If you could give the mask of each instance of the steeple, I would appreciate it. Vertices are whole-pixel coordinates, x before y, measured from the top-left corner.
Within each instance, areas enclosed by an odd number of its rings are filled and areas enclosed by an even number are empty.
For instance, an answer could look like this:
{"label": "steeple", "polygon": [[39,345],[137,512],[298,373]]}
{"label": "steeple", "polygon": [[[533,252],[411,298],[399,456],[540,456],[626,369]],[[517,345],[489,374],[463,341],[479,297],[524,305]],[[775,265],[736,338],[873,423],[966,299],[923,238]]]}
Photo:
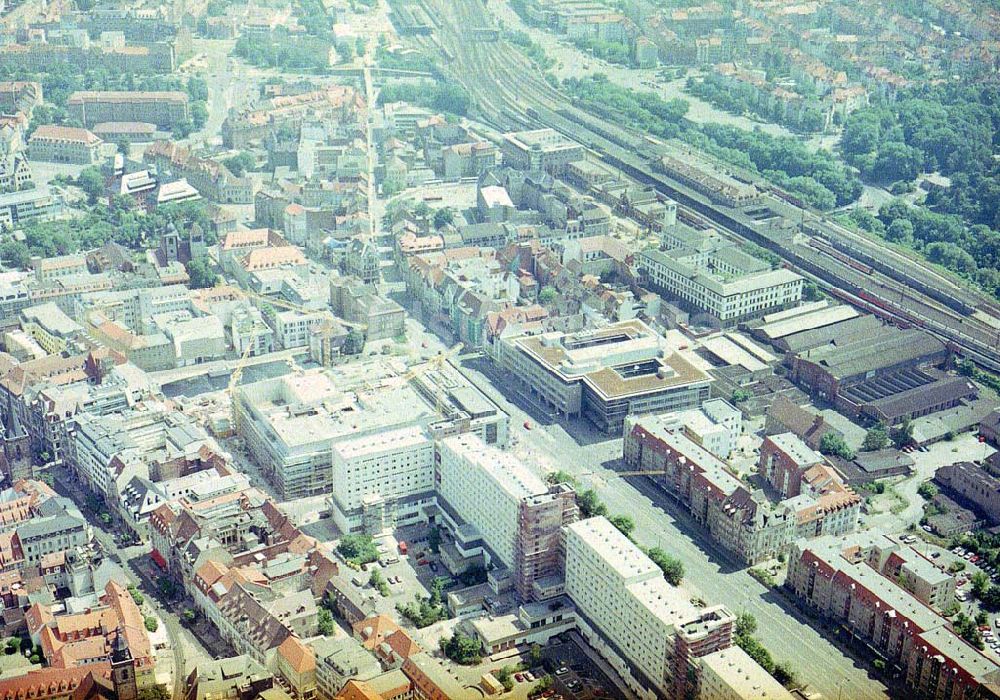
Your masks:
{"label": "steeple", "polygon": [[135,661],[129,648],[127,639],[122,628],[120,626],[116,631],[111,654],[112,680],[117,700],[137,700],[138,694]]}

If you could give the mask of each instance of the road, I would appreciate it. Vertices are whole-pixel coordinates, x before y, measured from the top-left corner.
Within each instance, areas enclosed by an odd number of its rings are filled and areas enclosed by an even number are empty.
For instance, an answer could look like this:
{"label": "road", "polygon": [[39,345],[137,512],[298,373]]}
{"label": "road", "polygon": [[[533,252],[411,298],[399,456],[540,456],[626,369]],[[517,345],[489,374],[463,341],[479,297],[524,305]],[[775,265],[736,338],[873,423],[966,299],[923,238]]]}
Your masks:
{"label": "road", "polygon": [[185,628],[181,625],[176,613],[167,607],[157,586],[157,577],[148,569],[150,548],[148,544],[124,546],[117,543],[113,534],[106,530],[86,504],[86,492],[66,468],[48,467],[53,479],[54,489],[61,495],[74,501],[91,526],[94,540],[105,555],[121,566],[128,584],[133,585],[144,593],[144,605],[152,610],[166,628],[171,648],[172,666],[170,670],[173,684],[171,697],[180,698],[184,696],[185,681],[190,670],[199,663],[212,658],[211,653]]}
{"label": "road", "polygon": [[[628,480],[617,477],[613,470],[620,464],[622,441],[596,432],[581,421],[556,422],[520,397],[509,378],[496,376],[483,358],[463,362],[462,373],[510,415],[515,452],[541,475],[560,468],[579,478],[583,488],[594,488],[612,514],[629,514],[636,522],[635,540],[646,547],[660,546],[681,559],[686,571],[684,587],[710,604],[723,603],[734,613],[751,612],[759,623],[758,635],[777,661],[788,661],[810,689],[830,698],[886,698],[887,690],[858,663],[812,626],[816,623],[808,619],[779,594],[756,581],[741,566],[731,561],[694,520],[653,485],[641,478]],[[525,430],[525,420],[533,427]]]}

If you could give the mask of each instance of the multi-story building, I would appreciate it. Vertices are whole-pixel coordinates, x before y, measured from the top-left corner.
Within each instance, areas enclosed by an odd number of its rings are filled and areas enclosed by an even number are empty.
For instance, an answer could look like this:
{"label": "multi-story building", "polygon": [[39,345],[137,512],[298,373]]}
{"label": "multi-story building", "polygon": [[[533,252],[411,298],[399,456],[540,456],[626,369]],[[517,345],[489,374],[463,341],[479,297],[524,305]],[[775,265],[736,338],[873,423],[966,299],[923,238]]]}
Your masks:
{"label": "multi-story building", "polygon": [[733,646],[699,658],[699,697],[709,700],[792,700],[793,695],[754,660],[741,647]]}
{"label": "multi-story building", "polygon": [[382,673],[381,665],[372,653],[363,647],[359,641],[348,635],[337,638],[325,637],[312,643],[316,662],[316,683],[318,695],[322,700],[333,700],[350,680],[362,682],[373,679]]}
{"label": "multi-story building", "polygon": [[501,146],[504,164],[518,169],[532,172],[543,171],[553,175],[560,175],[565,172],[569,164],[584,158],[584,147],[553,129],[538,129],[538,130],[518,132],[505,134]]}
{"label": "multi-story building", "polygon": [[900,584],[910,580],[908,573],[892,575],[898,567],[890,566],[874,548],[892,549],[892,542],[882,534],[860,533],[849,537],[829,537],[797,542],[792,549],[785,586],[814,615],[843,627],[851,637],[868,648],[897,673],[908,691],[918,697],[932,697],[950,700],[978,697],[984,684],[994,685],[1000,675],[1000,666],[960,637],[945,619]]}
{"label": "multi-story building", "polygon": [[643,417],[643,421],[649,423],[659,423],[662,429],[681,433],[715,456],[723,460],[728,459],[735,446],[736,440],[742,433],[742,413],[724,399],[711,399],[704,402],[700,408],[683,411],[660,414],[650,414]]}
{"label": "multi-story building", "polygon": [[0,193],[0,224],[12,228],[34,220],[47,220],[55,217],[61,212],[62,200],[53,195],[48,187],[43,186],[24,190],[4,193]]}
{"label": "multi-story building", "polygon": [[331,495],[333,517],[339,528],[345,532],[361,529],[366,532],[376,533],[420,516],[421,512],[434,498],[434,443],[420,426],[410,426],[362,437],[335,441],[331,452],[334,489]]}
{"label": "multi-story building", "polygon": [[25,308],[21,313],[21,328],[26,332],[49,354],[58,354],[75,344],[74,350],[83,347],[75,343],[83,331],[82,327],[66,314],[52,301],[41,305]]}
{"label": "multi-story building", "polygon": [[296,310],[276,311],[270,318],[274,331],[275,338],[282,348],[289,349],[307,347],[310,341],[311,329],[320,325],[331,318],[329,312],[321,311],[305,313]]}
{"label": "multi-story building", "polygon": [[1000,480],[986,469],[972,462],[965,461],[942,467],[935,473],[935,479],[949,494],[978,511],[992,523],[1000,523]]}
{"label": "multi-story building", "polygon": [[[544,596],[535,583],[561,573],[560,534],[562,527],[575,520],[577,514],[573,491],[563,486],[549,487],[514,456],[487,445],[474,434],[448,437],[440,442],[437,451],[435,481],[441,506],[457,534],[463,525],[472,525],[485,547],[491,564],[497,568],[504,567],[510,572],[516,592],[522,600],[533,600]],[[461,548],[478,539],[466,532],[456,536],[456,546]]]}
{"label": "multi-story building", "polygon": [[34,131],[28,141],[29,154],[32,160],[41,161],[90,165],[98,162],[100,146],[103,142],[94,134],[86,129],[44,124]]}
{"label": "multi-story building", "polygon": [[761,446],[758,464],[758,472],[784,497],[798,496],[801,491],[803,478],[807,471],[816,465],[825,463],[824,457],[806,445],[800,438],[789,432],[765,437]]}
{"label": "multi-story building", "polygon": [[116,662],[114,651],[125,647],[131,657],[134,676],[134,688],[145,689],[155,684],[156,657],[146,630],[142,613],[129,592],[118,582],[112,580],[95,596],[97,603],[79,612],[70,612],[60,603],[58,607],[37,602],[27,609],[24,617],[32,642],[41,647],[48,665],[54,668],[70,668]]}
{"label": "multi-story building", "polygon": [[47,282],[66,277],[84,274],[88,272],[86,256],[73,254],[67,255],[32,259],[31,264],[37,280],[41,282]]}
{"label": "multi-story building", "polygon": [[97,91],[80,91],[72,93],[67,101],[67,109],[70,117],[89,127],[102,122],[119,121],[150,122],[163,129],[168,130],[175,125],[190,119],[189,100],[187,93],[176,91],[159,92]]}
{"label": "multi-story building", "polygon": [[498,364],[523,381],[526,387],[557,413],[571,417],[585,415],[602,430],[612,433],[622,430],[626,415],[695,409],[708,399],[710,377],[677,352],[668,348],[663,338],[640,320],[635,319],[614,324],[598,330],[566,334],[556,332],[501,338],[498,354]]}
{"label": "multi-story building", "polygon": [[368,362],[294,374],[240,386],[234,392],[236,428],[256,462],[285,499],[332,493],[331,451],[336,440],[373,435],[388,430],[410,426],[424,427],[434,439],[467,432],[477,433],[487,444],[507,445],[509,418],[447,362],[431,371],[432,365],[418,365],[404,378],[392,362],[378,358]]}
{"label": "multi-story building", "polygon": [[687,593],[668,584],[659,568],[633,543],[602,516],[573,523],[566,528],[566,592],[576,605],[581,630],[587,640],[618,672],[639,698],[684,697],[697,673],[699,658],[731,646],[735,616],[721,605],[695,607]]}
{"label": "multi-story building", "polygon": [[723,547],[745,562],[752,564],[773,558],[788,548],[796,538],[853,532],[857,525],[862,499],[850,489],[832,468],[822,463],[813,466],[802,474],[799,494],[776,503],[770,502],[762,490],[749,491],[726,464],[671,425],[654,416],[636,416],[625,421],[624,460],[630,468],[648,472],[656,484],[677,498]]}
{"label": "multi-story building", "polygon": [[713,323],[728,326],[796,305],[801,299],[803,277],[785,268],[772,270],[769,264],[755,258],[714,234],[694,231],[678,223],[675,227],[682,235],[665,232],[663,248],[650,248],[636,255],[636,266],[643,282],[669,300],[679,302],[681,306],[704,315]]}

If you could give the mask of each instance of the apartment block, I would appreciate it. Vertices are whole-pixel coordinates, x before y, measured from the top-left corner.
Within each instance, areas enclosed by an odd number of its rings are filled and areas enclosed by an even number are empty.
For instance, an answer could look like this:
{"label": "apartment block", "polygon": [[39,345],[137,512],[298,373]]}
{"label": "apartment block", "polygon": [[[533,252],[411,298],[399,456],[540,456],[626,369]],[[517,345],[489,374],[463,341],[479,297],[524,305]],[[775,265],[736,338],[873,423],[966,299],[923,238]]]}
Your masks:
{"label": "apartment block", "polygon": [[853,532],[857,527],[862,500],[833,468],[824,463],[816,464],[802,474],[798,494],[777,502],[770,501],[762,490],[749,490],[723,462],[674,427],[655,416],[634,416],[626,421],[623,453],[625,464],[633,469],[649,472],[654,483],[678,499],[723,547],[747,563],[753,564],[773,558],[788,548],[796,538]]}
{"label": "apartment block", "polygon": [[334,489],[331,495],[333,518],[343,532],[360,530],[376,533],[419,517],[422,510],[434,499],[434,444],[422,427],[410,426],[358,438],[348,438],[336,441],[331,450]]}
{"label": "apartment block", "polygon": [[177,91],[155,92],[103,91],[80,91],[72,93],[67,101],[67,108],[69,115],[87,127],[103,122],[124,121],[152,123],[165,130],[171,129],[174,125],[190,118],[188,94]]}
{"label": "apartment block", "polygon": [[801,493],[803,477],[808,470],[816,465],[825,463],[823,456],[809,447],[799,438],[792,433],[784,433],[765,437],[761,446],[758,464],[758,472],[784,497],[796,496]]}
{"label": "apartment block", "polygon": [[699,661],[699,697],[708,700],[791,700],[794,696],[776,680],[741,648],[735,645],[702,657]]}
{"label": "apartment block", "polygon": [[[849,537],[827,537],[795,543],[791,553],[785,587],[815,616],[844,628],[851,637],[864,644],[899,675],[908,692],[916,696],[956,700],[978,697],[986,685],[994,686],[1000,676],[1000,666],[960,637],[946,620],[899,583],[893,565],[887,568],[873,548],[892,549],[892,542],[882,535],[860,533]],[[884,574],[874,566],[883,565]]]}
{"label": "apartment block", "polygon": [[[511,454],[487,445],[474,434],[444,438],[437,447],[435,480],[441,506],[457,533],[465,525],[472,525],[481,539],[494,566],[506,568],[512,576],[514,589],[521,600],[535,600],[543,597],[542,583],[551,577],[558,577],[562,572],[561,549],[561,529],[576,519],[577,511],[573,491],[563,486],[550,487]],[[456,547],[463,538],[476,541],[468,532],[456,536]]]}
{"label": "apartment block", "polygon": [[28,141],[29,156],[32,160],[50,162],[89,165],[98,162],[100,146],[103,142],[94,134],[86,129],[51,125],[42,125],[34,131]]}
{"label": "apartment block", "polygon": [[663,577],[662,572],[640,549],[602,516],[573,523],[566,528],[566,592],[576,605],[581,630],[590,645],[612,665],[639,698],[684,697],[697,673],[699,658],[730,647],[735,616],[722,606],[695,607],[685,592],[669,585]]}

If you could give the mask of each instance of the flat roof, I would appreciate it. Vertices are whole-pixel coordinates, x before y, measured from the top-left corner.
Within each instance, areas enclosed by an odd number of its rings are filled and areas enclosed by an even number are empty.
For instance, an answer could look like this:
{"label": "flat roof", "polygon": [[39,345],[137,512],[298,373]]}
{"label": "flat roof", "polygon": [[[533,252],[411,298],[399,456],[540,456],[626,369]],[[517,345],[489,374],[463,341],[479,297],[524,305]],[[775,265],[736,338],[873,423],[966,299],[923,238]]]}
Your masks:
{"label": "flat roof", "polygon": [[560,376],[565,382],[584,381],[597,393],[607,399],[652,392],[699,382],[710,381],[710,377],[675,351],[664,357],[663,338],[640,320],[631,320],[617,323],[601,329],[570,334],[553,333],[515,338],[512,342],[549,371]]}

